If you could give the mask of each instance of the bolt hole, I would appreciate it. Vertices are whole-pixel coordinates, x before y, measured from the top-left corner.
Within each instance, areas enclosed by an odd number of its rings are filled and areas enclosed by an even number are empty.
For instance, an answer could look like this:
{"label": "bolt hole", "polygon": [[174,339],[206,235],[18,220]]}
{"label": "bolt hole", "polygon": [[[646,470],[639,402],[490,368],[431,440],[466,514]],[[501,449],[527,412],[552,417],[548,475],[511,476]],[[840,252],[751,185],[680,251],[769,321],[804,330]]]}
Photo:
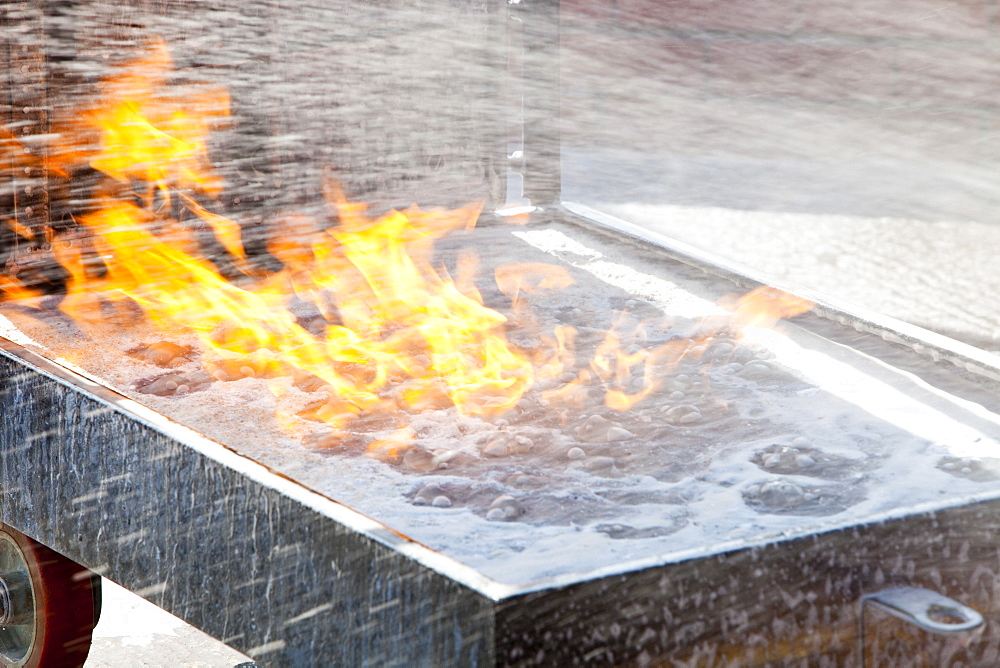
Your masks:
{"label": "bolt hole", "polygon": [[966,616],[956,609],[938,606],[933,606],[928,609],[927,615],[929,619],[935,623],[947,625],[956,625],[966,623],[968,620]]}

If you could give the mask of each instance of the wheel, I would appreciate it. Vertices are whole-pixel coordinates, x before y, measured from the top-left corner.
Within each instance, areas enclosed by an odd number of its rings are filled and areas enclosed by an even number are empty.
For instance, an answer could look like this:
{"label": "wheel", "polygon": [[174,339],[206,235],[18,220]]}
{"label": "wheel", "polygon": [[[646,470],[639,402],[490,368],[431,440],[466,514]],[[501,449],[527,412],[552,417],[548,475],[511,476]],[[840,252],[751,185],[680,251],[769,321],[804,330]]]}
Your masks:
{"label": "wheel", "polygon": [[89,651],[100,604],[100,580],[89,570],[0,522],[0,666],[9,667],[73,668],[83,665]]}

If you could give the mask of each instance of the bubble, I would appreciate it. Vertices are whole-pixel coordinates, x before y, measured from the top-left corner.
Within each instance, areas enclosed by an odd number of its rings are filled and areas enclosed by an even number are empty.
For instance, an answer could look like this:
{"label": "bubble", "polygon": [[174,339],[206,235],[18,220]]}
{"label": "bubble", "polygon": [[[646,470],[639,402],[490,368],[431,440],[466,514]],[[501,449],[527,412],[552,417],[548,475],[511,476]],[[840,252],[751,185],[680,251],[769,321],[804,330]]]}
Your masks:
{"label": "bubble", "polygon": [[190,348],[166,341],[158,341],[128,351],[128,356],[137,359],[152,363],[158,366],[173,366],[187,361],[192,352]]}
{"label": "bubble", "polygon": [[434,498],[438,496],[444,495],[444,488],[438,483],[429,483],[420,489],[416,498],[422,498],[427,504]]}
{"label": "bubble", "polygon": [[433,471],[436,467],[433,454],[421,448],[414,448],[406,451],[403,457],[403,466],[411,471],[426,472]]}
{"label": "bubble", "polygon": [[979,458],[970,458],[944,457],[937,463],[938,468],[952,475],[963,477],[976,482],[993,482],[1000,479],[1000,458],[987,457]]}
{"label": "bubble", "polygon": [[596,531],[604,534],[613,539],[633,539],[652,538],[664,536],[674,533],[688,524],[688,520],[682,516],[671,519],[669,524],[639,528],[623,524],[602,524],[595,527]]}
{"label": "bubble", "polygon": [[523,454],[531,451],[534,446],[534,441],[529,437],[522,435],[518,435],[515,439],[514,449],[516,453]]}
{"label": "bubble", "polygon": [[483,449],[482,452],[485,456],[492,457],[505,457],[508,453],[508,446],[504,437],[495,437],[489,441]]}
{"label": "bubble", "polygon": [[795,463],[798,467],[803,468],[809,468],[815,465],[815,460],[810,456],[806,454],[800,454],[795,457]]}
{"label": "bubble", "polygon": [[137,382],[136,387],[137,391],[144,394],[153,394],[159,396],[169,396],[189,392],[195,389],[205,389],[210,379],[209,375],[201,371],[187,376],[183,376],[179,374],[169,374]]}
{"label": "bubble", "polygon": [[610,443],[632,439],[634,436],[631,431],[619,426],[610,426],[607,431],[606,437],[606,441]]}
{"label": "bubble", "polygon": [[745,364],[739,371],[739,376],[752,380],[760,380],[772,377],[775,373],[773,368],[766,362],[758,360],[754,360]]}
{"label": "bubble", "polygon": [[702,419],[702,415],[699,409],[692,405],[679,405],[668,408],[665,413],[667,421],[674,425],[689,424],[695,423]]}
{"label": "bubble", "polygon": [[713,358],[717,359],[731,357],[735,347],[732,342],[724,340],[720,340],[712,343],[709,349]]}
{"label": "bubble", "polygon": [[601,456],[594,457],[590,457],[584,464],[584,468],[590,471],[606,471],[614,468],[615,463],[613,457]]}
{"label": "bubble", "polygon": [[772,508],[791,508],[802,504],[805,500],[805,491],[798,485],[786,480],[777,480],[764,483],[760,486],[757,496],[762,503]]}
{"label": "bubble", "polygon": [[608,443],[631,439],[635,436],[629,431],[616,422],[612,422],[600,415],[596,414],[590,416],[582,425],[575,430],[576,435],[584,443]]}
{"label": "bubble", "polygon": [[512,495],[503,495],[496,498],[490,505],[487,515],[487,519],[494,521],[503,521],[517,518],[525,513],[525,509]]}

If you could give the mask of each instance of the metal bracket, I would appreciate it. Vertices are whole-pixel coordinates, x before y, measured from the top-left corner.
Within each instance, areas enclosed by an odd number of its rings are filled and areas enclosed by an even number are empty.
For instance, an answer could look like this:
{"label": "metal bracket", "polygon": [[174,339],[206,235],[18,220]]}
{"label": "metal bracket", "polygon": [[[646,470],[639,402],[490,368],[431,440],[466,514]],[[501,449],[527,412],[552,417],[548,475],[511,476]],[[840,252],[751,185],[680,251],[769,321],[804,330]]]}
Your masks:
{"label": "metal bracket", "polygon": [[950,634],[970,631],[984,624],[983,616],[977,611],[937,592],[925,588],[909,587],[895,587],[883,591],[862,596],[859,602],[860,608],[858,627],[860,666],[865,666],[864,629],[864,618],[866,604],[870,604],[900,619],[932,633],[941,634]]}

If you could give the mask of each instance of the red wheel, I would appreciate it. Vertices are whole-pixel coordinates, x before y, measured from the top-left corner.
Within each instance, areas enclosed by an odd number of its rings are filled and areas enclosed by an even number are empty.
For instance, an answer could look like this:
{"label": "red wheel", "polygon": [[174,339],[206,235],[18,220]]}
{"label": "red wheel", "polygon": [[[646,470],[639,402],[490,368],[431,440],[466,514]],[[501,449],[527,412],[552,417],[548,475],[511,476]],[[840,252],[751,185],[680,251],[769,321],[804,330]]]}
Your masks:
{"label": "red wheel", "polygon": [[83,665],[89,651],[99,606],[99,580],[87,569],[0,522],[0,666],[11,667],[71,668]]}

